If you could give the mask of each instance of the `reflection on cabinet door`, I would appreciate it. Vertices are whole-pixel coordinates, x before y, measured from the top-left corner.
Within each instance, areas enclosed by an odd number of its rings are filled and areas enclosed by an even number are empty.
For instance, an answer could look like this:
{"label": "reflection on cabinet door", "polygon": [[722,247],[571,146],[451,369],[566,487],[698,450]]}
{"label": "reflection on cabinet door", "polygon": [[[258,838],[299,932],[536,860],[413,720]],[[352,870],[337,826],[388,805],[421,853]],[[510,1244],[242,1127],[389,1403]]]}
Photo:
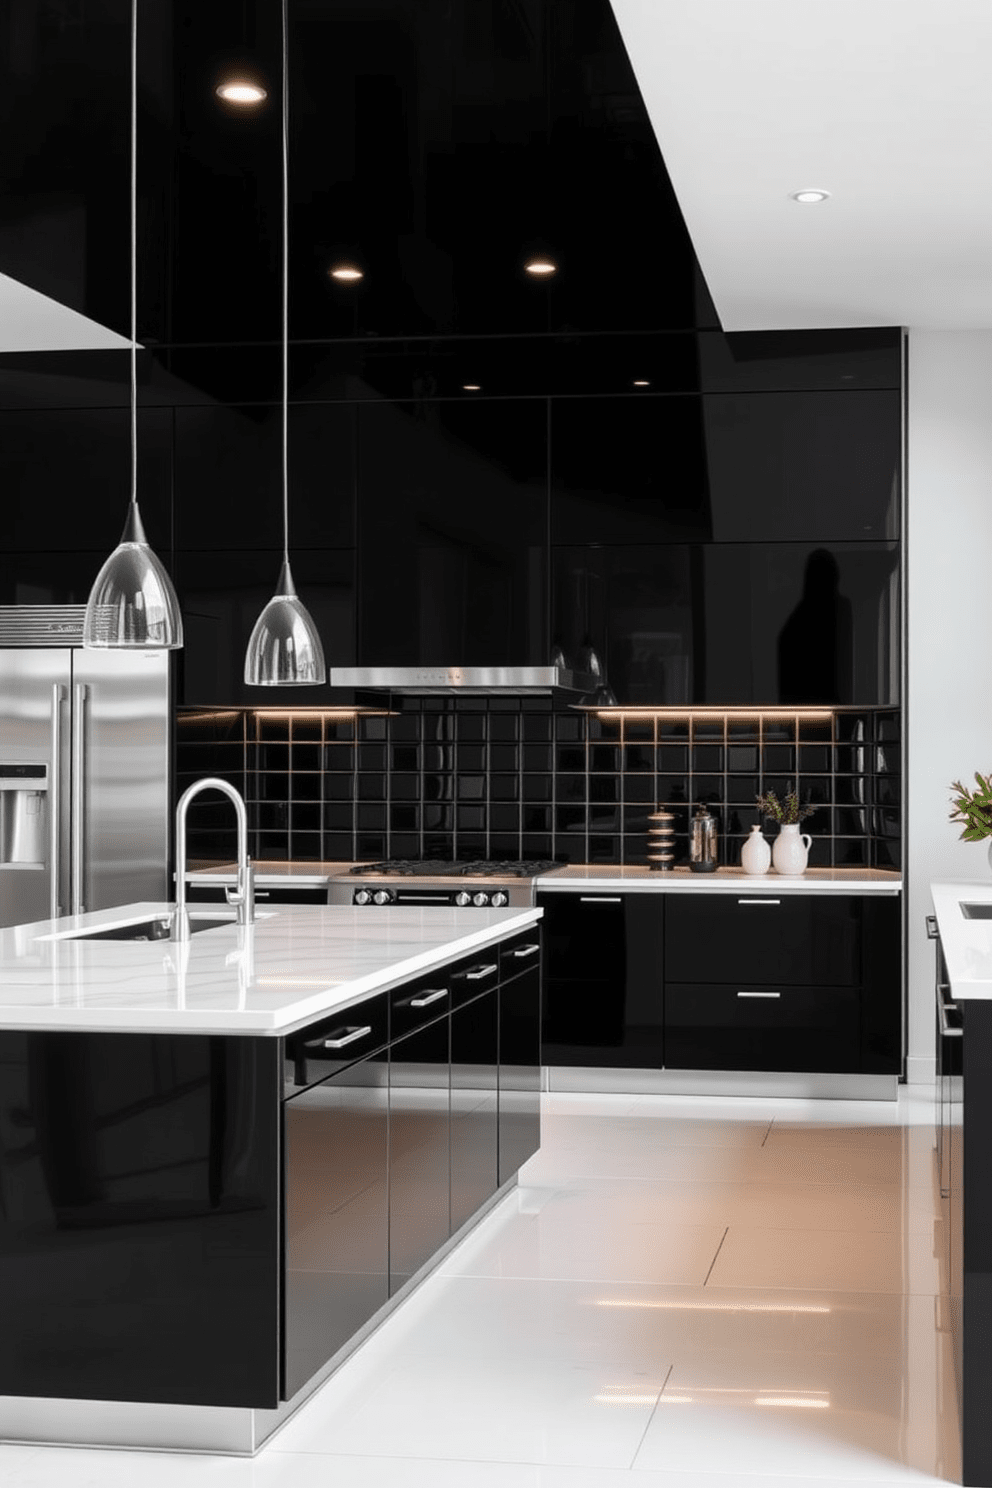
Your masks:
{"label": "reflection on cabinet door", "polygon": [[445,1017],[395,1042],[390,1049],[389,1078],[390,1164],[389,1187],[390,1236],[389,1241],[389,1291],[392,1296],[447,1241],[449,1230],[449,1018]]}
{"label": "reflection on cabinet door", "polygon": [[540,1143],[541,1023],[541,983],[540,966],[537,962],[527,972],[503,984],[500,990],[499,1107],[499,1146],[498,1181],[501,1185],[513,1176],[525,1161],[538,1150]]}
{"label": "reflection on cabinet door", "polygon": [[497,1107],[498,997],[495,990],[459,1007],[451,1016],[451,1228],[453,1233],[487,1202],[497,1187],[498,1114]]}
{"label": "reflection on cabinet door", "polygon": [[362,1060],[284,1103],[286,1190],[285,1361],[284,1398],[290,1399],[386,1302],[388,1293],[388,1107],[383,1053]]}

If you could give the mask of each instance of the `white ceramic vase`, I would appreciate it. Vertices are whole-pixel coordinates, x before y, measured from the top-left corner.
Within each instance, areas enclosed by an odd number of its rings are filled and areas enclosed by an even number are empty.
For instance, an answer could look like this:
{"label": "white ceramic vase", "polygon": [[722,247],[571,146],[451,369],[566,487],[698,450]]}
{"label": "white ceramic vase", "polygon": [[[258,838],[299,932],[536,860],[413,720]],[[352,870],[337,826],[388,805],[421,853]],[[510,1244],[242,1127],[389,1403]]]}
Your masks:
{"label": "white ceramic vase", "polygon": [[752,875],[761,875],[769,870],[772,858],[771,849],[761,830],[761,825],[754,825],[748,838],[743,845],[741,853],[741,865],[745,873]]}
{"label": "white ceramic vase", "polygon": [[798,823],[781,825],[772,850],[772,861],[776,872],[783,875],[797,876],[805,872],[812,840],[810,834],[800,834]]}

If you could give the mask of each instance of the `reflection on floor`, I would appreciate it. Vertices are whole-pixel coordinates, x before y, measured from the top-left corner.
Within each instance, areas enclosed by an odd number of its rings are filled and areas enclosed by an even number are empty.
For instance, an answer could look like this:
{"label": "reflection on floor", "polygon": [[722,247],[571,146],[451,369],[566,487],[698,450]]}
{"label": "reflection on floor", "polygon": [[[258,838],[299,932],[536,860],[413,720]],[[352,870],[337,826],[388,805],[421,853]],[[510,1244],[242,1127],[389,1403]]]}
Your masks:
{"label": "reflection on floor", "polygon": [[140,1481],[142,1488],[310,1488],[669,1488],[731,1488],[735,1485],[928,1484],[959,1479],[948,1335],[937,1327],[939,1224],[934,1192],[932,1101],[903,1089],[898,1103],[579,1096],[546,1096],[545,1142],[513,1193],[253,1461],[0,1446],[3,1488],[111,1488]]}

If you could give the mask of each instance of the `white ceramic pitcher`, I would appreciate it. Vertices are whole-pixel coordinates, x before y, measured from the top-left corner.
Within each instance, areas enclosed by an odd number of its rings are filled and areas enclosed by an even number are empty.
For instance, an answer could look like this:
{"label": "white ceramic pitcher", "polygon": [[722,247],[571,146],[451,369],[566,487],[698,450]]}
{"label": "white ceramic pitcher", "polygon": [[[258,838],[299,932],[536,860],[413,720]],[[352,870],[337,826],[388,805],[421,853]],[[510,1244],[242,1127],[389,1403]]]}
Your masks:
{"label": "white ceramic pitcher", "polygon": [[772,862],[775,870],[778,874],[795,876],[800,875],[806,870],[812,839],[809,834],[800,834],[798,823],[781,825],[772,849]]}

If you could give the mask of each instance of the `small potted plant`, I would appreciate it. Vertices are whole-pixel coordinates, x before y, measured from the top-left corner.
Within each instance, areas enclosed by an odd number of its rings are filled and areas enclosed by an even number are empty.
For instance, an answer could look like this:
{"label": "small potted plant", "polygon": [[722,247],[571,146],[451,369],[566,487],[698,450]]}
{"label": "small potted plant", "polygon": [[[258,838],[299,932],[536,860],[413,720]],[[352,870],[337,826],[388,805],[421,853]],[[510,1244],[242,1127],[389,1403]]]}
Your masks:
{"label": "small potted plant", "polygon": [[774,791],[770,790],[764,794],[757,796],[756,803],[761,814],[772,819],[778,823],[780,830],[772,848],[772,863],[775,871],[783,875],[798,876],[806,870],[812,839],[808,834],[799,834],[799,823],[814,812],[815,808],[808,803],[800,804],[797,791],[789,790],[781,802]]}
{"label": "small potted plant", "polygon": [[[975,771],[976,788],[970,791],[959,782],[952,782],[952,789],[958,794],[952,797],[952,809],[949,820],[962,824],[961,840],[976,842],[992,836],[992,772],[985,777]],[[992,841],[989,850],[989,862],[992,867]]]}

